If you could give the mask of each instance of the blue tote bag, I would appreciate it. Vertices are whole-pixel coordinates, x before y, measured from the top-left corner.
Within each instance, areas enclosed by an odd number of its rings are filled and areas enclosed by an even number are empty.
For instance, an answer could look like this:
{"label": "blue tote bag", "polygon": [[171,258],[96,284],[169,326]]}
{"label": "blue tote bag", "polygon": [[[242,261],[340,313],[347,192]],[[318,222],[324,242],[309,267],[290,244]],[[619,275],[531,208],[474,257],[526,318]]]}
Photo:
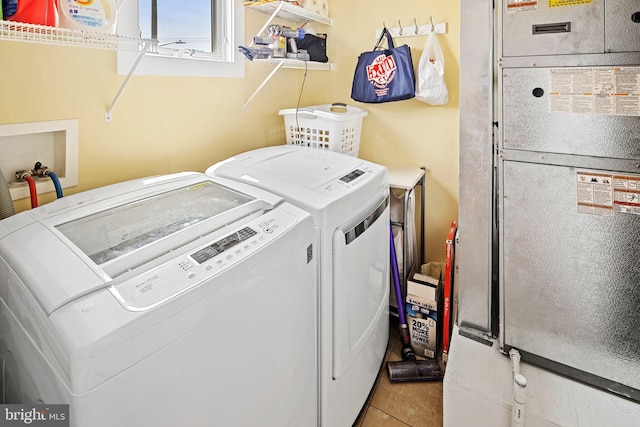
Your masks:
{"label": "blue tote bag", "polygon": [[[363,53],[359,56],[354,75],[351,96],[353,100],[365,103],[379,103],[403,100],[414,98],[415,94],[415,77],[410,48],[406,44],[395,48],[390,32],[385,26],[373,51]],[[387,49],[381,49],[380,45],[385,36],[387,41]]]}

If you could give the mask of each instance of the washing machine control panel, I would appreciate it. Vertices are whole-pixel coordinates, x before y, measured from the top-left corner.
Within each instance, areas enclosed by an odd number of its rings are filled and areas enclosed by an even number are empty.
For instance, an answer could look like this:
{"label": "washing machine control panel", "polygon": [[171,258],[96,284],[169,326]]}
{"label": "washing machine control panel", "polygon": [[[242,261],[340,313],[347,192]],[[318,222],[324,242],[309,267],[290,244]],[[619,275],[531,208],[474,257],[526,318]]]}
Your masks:
{"label": "washing machine control panel", "polygon": [[357,169],[340,178],[339,180],[346,183],[350,183],[364,174],[365,172],[360,169]]}
{"label": "washing machine control panel", "polygon": [[144,311],[186,292],[245,259],[280,236],[297,223],[298,217],[281,209],[275,209],[218,238],[198,247],[159,266],[118,284],[108,287],[109,291],[125,309],[132,311]]}
{"label": "washing machine control panel", "polygon": [[205,247],[190,255],[191,258],[198,264],[203,264],[212,258],[220,254],[257,235],[257,232],[253,229],[249,227],[246,227],[215,242],[210,245]]}
{"label": "washing machine control panel", "polygon": [[325,183],[317,188],[316,190],[324,194],[330,195],[334,197],[349,193],[353,191],[375,177],[379,173],[382,166],[362,164],[355,169],[344,175],[338,178]]}

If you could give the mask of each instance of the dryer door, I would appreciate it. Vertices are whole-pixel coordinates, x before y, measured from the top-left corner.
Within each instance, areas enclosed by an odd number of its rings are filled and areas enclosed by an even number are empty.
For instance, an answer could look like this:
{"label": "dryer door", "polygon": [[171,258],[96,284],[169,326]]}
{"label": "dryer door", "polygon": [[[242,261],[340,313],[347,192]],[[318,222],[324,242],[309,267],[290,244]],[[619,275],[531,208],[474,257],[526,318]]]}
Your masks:
{"label": "dryer door", "polygon": [[[334,231],[333,240],[333,378],[337,379],[346,373],[365,347],[376,338],[378,333],[388,332],[388,325],[384,323],[384,331],[378,331],[375,326],[379,324],[380,316],[388,312],[389,270],[389,217],[388,196],[383,200],[375,203],[360,216]],[[383,359],[378,360],[378,354],[369,354],[366,358],[370,363],[376,374]],[[383,339],[384,343],[381,347],[381,357],[384,356],[387,338]]]}

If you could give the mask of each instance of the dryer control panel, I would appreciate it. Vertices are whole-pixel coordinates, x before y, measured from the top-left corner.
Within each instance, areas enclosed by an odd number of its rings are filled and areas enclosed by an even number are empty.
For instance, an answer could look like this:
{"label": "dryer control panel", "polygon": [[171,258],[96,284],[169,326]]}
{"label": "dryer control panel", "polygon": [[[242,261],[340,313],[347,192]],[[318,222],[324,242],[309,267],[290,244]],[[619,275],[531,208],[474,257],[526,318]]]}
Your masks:
{"label": "dryer control panel", "polygon": [[324,194],[335,196],[346,194],[353,191],[375,177],[378,174],[382,173],[383,168],[382,166],[376,167],[373,165],[362,164],[350,172],[338,178],[325,183],[317,188],[316,190]]}
{"label": "dryer control panel", "polygon": [[[132,311],[144,311],[160,304],[201,284],[205,281],[236,264],[276,239],[297,223],[298,218],[279,207],[214,240],[200,246],[170,261],[116,285],[109,286],[108,290],[125,309]],[[225,285],[217,282],[216,286]]]}

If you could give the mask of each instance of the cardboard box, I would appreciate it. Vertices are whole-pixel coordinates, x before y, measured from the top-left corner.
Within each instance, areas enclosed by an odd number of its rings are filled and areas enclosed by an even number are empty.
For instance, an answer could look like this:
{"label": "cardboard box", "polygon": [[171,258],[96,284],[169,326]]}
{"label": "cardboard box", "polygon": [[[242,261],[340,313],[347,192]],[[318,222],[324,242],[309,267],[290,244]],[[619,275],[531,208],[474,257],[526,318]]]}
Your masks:
{"label": "cardboard box", "polygon": [[432,274],[438,274],[437,278],[432,276],[414,272],[412,274],[407,282],[406,312],[412,347],[417,356],[432,358],[438,358],[437,347],[438,307],[440,275],[436,270]]}

